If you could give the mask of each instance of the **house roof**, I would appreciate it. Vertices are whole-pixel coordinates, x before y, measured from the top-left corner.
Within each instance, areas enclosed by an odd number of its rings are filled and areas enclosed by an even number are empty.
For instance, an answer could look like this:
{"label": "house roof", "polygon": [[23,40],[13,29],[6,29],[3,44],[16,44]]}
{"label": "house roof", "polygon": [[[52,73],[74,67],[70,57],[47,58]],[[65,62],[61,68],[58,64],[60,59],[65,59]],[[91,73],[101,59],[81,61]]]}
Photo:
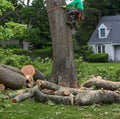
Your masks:
{"label": "house roof", "polygon": [[[113,16],[106,16],[102,17],[102,18],[94,31],[88,43],[89,44],[95,44],[98,43],[96,44],[101,43],[111,43],[115,45],[116,44],[120,44],[120,15],[117,15]],[[107,28],[108,30],[109,28],[110,32],[107,38],[99,38],[98,35],[98,30],[99,26],[103,23]]]}

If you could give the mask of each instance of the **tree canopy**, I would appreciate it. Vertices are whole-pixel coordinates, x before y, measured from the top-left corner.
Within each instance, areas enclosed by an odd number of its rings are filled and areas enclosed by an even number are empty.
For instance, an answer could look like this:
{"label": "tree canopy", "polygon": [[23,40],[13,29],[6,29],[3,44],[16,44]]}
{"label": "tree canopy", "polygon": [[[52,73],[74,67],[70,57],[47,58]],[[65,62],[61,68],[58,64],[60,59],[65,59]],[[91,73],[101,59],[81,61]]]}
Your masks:
{"label": "tree canopy", "polygon": [[[28,41],[33,42],[31,43],[35,45],[35,48],[42,48],[46,47],[51,46],[51,40],[49,26],[48,19],[45,2],[44,0],[33,0],[32,4],[30,6],[30,0],[27,0],[27,4],[25,6],[24,2],[21,1],[23,0],[0,0],[0,5],[1,9],[0,10],[0,14],[1,18],[0,19],[0,29],[1,33],[0,40],[5,40],[8,36],[8,40],[11,37],[19,38],[20,36],[13,34],[10,28],[7,28],[6,23],[10,21],[11,24],[13,22],[21,24],[25,24],[24,28],[27,27],[27,30],[22,34],[21,35],[22,39]],[[81,46],[86,45],[91,35],[102,16],[112,15],[116,15],[120,14],[120,7],[119,0],[113,0],[115,1],[107,0],[85,0],[84,3],[85,8],[84,12],[85,20],[80,21],[77,25],[77,32],[75,33],[75,37],[74,37],[77,44],[77,46]],[[6,34],[7,35],[2,35],[2,33]]]}

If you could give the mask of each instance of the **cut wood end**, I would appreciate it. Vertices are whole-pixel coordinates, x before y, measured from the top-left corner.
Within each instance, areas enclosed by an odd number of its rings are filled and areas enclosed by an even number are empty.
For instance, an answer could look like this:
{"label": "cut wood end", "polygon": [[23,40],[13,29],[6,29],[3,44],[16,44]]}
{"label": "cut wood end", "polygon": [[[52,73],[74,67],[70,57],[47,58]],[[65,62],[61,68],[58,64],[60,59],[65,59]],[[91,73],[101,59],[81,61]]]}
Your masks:
{"label": "cut wood end", "polygon": [[75,96],[71,93],[70,93],[71,105],[75,104],[74,103],[74,98]]}
{"label": "cut wood end", "polygon": [[25,91],[23,90],[18,90],[17,93],[18,95],[23,93]]}
{"label": "cut wood end", "polygon": [[58,91],[54,91],[54,95],[58,95]]}
{"label": "cut wood end", "polygon": [[66,96],[70,95],[70,91],[68,90],[64,90],[64,92],[63,92],[65,96]]}
{"label": "cut wood end", "polygon": [[6,90],[5,89],[5,85],[4,84],[0,84],[0,91]]}
{"label": "cut wood end", "polygon": [[12,99],[12,101],[13,103],[17,103],[17,100],[16,99]]}
{"label": "cut wood end", "polygon": [[34,83],[33,76],[29,75],[26,75],[26,86],[30,88],[33,87]]}
{"label": "cut wood end", "polygon": [[30,65],[25,65],[27,66],[23,66],[23,69],[22,67],[21,72],[25,75],[29,75],[33,76],[35,74],[35,70],[34,66]]}
{"label": "cut wood end", "polygon": [[37,79],[36,84],[39,88],[40,87],[42,83],[39,79],[38,81]]}

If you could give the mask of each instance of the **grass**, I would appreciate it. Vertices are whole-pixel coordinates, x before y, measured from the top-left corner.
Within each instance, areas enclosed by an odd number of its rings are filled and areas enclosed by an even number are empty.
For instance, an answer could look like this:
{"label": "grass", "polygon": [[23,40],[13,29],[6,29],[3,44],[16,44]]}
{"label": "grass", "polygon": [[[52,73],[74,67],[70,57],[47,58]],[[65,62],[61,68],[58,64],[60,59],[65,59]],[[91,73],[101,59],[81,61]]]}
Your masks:
{"label": "grass", "polygon": [[0,118],[3,119],[120,119],[120,105],[116,104],[99,105],[81,106],[72,106],[58,105],[54,104],[51,102],[45,103],[45,104],[33,102],[35,101],[31,99],[25,101],[20,103],[14,104],[10,102],[5,105],[0,111]]}
{"label": "grass", "polygon": [[[71,106],[61,105],[57,105],[51,102],[50,101],[44,104],[35,102],[33,99],[29,99],[25,101],[18,103],[15,104],[10,101],[12,100],[5,100],[4,98],[4,94],[7,92],[1,92],[0,95],[0,119],[120,119],[120,104],[104,104],[100,105],[96,104],[88,106]],[[90,73],[95,72],[96,68],[102,68],[102,67],[108,70],[109,72],[110,67],[112,67],[112,71],[115,70],[117,71],[119,69],[120,65],[120,63],[84,63],[84,69],[85,67],[84,71],[89,69],[89,73],[85,72],[85,74],[89,74]],[[84,70],[83,69],[79,69],[82,70]]]}

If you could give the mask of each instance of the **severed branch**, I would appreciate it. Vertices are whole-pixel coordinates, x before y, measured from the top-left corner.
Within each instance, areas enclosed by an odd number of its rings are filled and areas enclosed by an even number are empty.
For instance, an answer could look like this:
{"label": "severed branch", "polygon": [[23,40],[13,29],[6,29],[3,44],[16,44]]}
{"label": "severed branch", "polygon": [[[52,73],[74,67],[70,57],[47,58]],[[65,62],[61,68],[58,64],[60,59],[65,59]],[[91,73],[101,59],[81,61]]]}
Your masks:
{"label": "severed branch", "polygon": [[103,89],[115,91],[113,90],[119,90],[120,88],[120,82],[115,82],[101,79],[103,78],[99,76],[97,77],[93,77],[84,83],[83,86],[88,87],[88,88],[94,86],[98,89],[104,88]]}
{"label": "severed branch", "polygon": [[37,86],[33,87],[33,88],[28,90],[28,89],[17,95],[12,99],[12,102],[15,103],[20,102],[32,97],[35,90],[38,89],[38,86]]}
{"label": "severed branch", "polygon": [[34,94],[34,98],[36,102],[40,102],[44,103],[48,101],[49,100],[53,101],[54,103],[59,104],[71,105],[73,102],[73,97],[71,96],[63,96],[51,95],[47,95],[43,93],[38,89],[36,90],[35,90]]}
{"label": "severed branch", "polygon": [[76,98],[75,96],[75,101],[77,105],[89,105],[93,104],[108,103],[120,103],[120,93],[118,93],[113,91],[107,90],[102,90],[104,89],[100,90],[91,90],[87,91],[89,90],[84,90],[77,94]]}

